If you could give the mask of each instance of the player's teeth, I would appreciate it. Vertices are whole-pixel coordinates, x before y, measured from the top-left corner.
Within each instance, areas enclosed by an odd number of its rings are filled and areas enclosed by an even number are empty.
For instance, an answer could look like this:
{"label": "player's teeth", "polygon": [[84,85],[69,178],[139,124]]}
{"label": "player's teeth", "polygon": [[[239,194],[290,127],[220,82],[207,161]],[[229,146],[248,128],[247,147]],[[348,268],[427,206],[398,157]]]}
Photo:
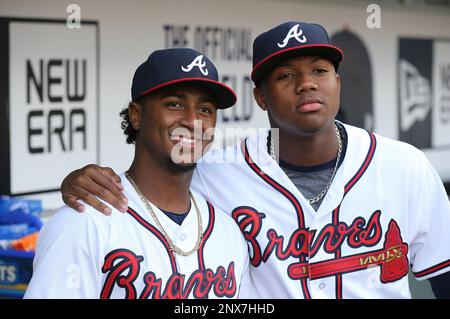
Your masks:
{"label": "player's teeth", "polygon": [[182,142],[187,143],[194,143],[194,140],[185,138],[182,138]]}
{"label": "player's teeth", "polygon": [[187,138],[180,136],[172,136],[172,138],[171,139],[175,141],[180,141],[184,143],[187,143],[191,144],[195,142],[195,141],[196,140]]}

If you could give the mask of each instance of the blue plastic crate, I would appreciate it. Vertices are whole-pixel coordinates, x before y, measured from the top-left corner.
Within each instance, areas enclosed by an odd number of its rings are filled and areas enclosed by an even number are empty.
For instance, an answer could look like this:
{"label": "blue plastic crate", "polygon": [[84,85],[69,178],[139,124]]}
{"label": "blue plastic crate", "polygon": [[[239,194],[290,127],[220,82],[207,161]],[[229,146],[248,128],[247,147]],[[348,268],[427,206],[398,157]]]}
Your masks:
{"label": "blue plastic crate", "polygon": [[32,264],[35,253],[8,249],[0,249],[0,298],[22,298],[27,288],[28,284],[31,279],[33,269]]}
{"label": "blue plastic crate", "polygon": [[25,213],[30,214],[37,216],[42,212],[42,201],[38,199],[30,199],[22,197],[16,197],[12,196],[0,195],[0,214],[10,212],[19,209]]}

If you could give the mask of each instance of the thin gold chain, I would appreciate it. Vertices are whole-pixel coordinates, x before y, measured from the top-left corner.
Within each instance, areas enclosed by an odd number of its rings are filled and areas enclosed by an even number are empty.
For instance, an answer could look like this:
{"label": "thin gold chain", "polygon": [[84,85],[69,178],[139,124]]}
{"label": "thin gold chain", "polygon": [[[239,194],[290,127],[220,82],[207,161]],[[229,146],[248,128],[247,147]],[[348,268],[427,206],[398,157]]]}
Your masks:
{"label": "thin gold chain", "polygon": [[169,246],[170,250],[179,255],[184,256],[189,256],[193,254],[200,248],[203,238],[203,232],[201,216],[200,211],[195,200],[190,191],[189,192],[190,197],[192,200],[197,214],[198,226],[198,235],[196,245],[190,250],[186,252],[176,246],[167,233],[160,222],[150,204],[139,188],[131,177],[128,172],[125,172],[125,175],[132,185],[138,194],[141,200],[142,201],[165,238]]}
{"label": "thin gold chain", "polygon": [[[335,176],[340,161],[342,149],[342,141],[339,130],[336,124],[336,122],[334,126],[335,128],[335,132],[338,144],[338,150],[337,157],[334,169],[331,177],[326,185],[322,191],[316,196],[312,198],[306,200],[311,204],[312,204],[320,200],[327,192]],[[271,131],[269,131],[269,136],[270,142],[268,146],[269,150],[268,151],[270,155],[275,161],[277,160],[275,155],[274,146],[274,140],[271,135]]]}

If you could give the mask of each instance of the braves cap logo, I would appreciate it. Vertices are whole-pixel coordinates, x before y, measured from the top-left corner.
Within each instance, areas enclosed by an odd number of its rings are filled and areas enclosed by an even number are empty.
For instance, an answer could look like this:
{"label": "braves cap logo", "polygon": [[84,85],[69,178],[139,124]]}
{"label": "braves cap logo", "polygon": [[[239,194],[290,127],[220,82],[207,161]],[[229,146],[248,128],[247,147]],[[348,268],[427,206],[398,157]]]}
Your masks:
{"label": "braves cap logo", "polygon": [[187,72],[191,71],[194,67],[198,67],[201,73],[205,76],[209,75],[208,74],[208,70],[204,67],[206,67],[206,63],[207,62],[203,61],[203,55],[200,55],[196,57],[187,67],[181,66],[182,71]]}
{"label": "braves cap logo", "polygon": [[[281,44],[279,43],[277,43],[278,47],[281,48],[285,48],[288,43],[290,39],[294,38],[299,42],[301,43],[305,43],[306,42],[306,38],[304,35],[302,36],[303,31],[300,29],[299,28],[299,24],[296,24],[291,28]],[[298,37],[303,36],[300,38]]]}

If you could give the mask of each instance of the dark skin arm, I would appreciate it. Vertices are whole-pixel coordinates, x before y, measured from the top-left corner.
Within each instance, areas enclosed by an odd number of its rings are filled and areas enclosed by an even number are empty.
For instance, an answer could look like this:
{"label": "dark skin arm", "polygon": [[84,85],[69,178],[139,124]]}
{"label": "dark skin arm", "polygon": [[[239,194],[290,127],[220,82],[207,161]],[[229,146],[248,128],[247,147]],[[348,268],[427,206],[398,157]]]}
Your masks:
{"label": "dark skin arm", "polygon": [[120,177],[109,167],[101,167],[95,164],[91,164],[70,173],[63,181],[61,185],[62,199],[68,206],[80,212],[84,212],[85,206],[77,200],[83,201],[105,215],[111,215],[111,209],[96,198],[99,197],[121,211],[126,213],[128,200],[122,192],[123,188]]}

